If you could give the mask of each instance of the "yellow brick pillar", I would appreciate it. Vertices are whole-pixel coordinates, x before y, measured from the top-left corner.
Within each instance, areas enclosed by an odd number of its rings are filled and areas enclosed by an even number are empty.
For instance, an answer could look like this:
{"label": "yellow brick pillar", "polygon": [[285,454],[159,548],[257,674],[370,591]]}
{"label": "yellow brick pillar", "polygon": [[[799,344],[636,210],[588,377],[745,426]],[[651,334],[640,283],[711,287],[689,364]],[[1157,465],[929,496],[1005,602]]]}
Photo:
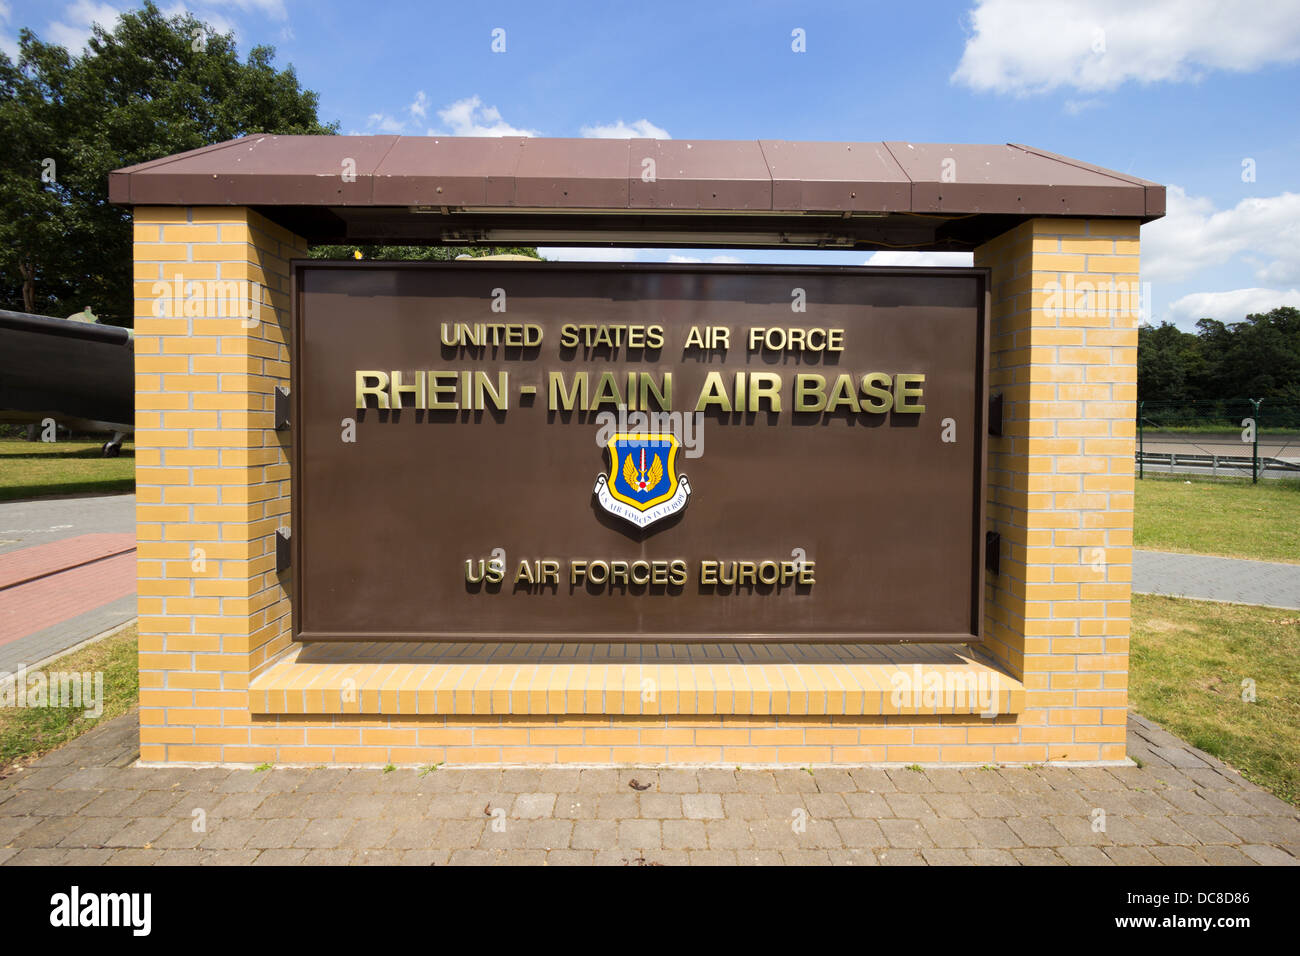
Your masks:
{"label": "yellow brick pillar", "polygon": [[1025,703],[1018,743],[999,743],[997,760],[1121,760],[1125,755],[1134,479],[1139,222],[1127,220],[1039,218],[1027,222],[976,249],[975,264],[992,269],[990,388],[1004,395],[1003,437],[990,437],[988,527],[1002,535],[1001,574],[989,577],[986,593],[986,636],[982,651],[1025,684]]}
{"label": "yellow brick pillar", "polygon": [[305,241],[245,207],[138,207],[134,210],[137,496],[141,758],[146,761],[255,761],[274,758],[276,748],[247,719],[246,690],[250,677],[290,643],[290,604],[275,570],[275,531],[289,521],[288,437],[273,430],[274,387],[289,381],[289,259],[305,255]]}

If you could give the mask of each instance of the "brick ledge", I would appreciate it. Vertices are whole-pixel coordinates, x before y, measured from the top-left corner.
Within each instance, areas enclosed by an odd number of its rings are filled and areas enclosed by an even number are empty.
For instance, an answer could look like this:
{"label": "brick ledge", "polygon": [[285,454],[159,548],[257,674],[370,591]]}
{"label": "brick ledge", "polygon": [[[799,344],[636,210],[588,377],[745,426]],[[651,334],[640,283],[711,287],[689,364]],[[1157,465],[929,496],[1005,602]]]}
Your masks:
{"label": "brick ledge", "polygon": [[[839,715],[849,716],[975,714],[988,710],[990,690],[997,696],[993,709],[1000,715],[1020,713],[1024,705],[1024,687],[1019,681],[975,658],[965,645],[675,645],[374,644],[350,643],[300,644],[254,679],[247,691],[249,712],[264,715]],[[902,673],[908,693],[895,701],[895,675]],[[911,694],[919,678],[922,695]],[[951,688],[953,692],[933,693],[936,687]]]}

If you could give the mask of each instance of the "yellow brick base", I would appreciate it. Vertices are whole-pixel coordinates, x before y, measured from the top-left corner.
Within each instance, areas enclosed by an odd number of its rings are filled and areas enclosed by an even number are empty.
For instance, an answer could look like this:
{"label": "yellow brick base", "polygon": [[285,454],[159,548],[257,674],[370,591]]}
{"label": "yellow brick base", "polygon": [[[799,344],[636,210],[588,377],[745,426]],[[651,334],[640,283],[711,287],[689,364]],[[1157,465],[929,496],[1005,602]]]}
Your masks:
{"label": "yellow brick base", "polygon": [[389,718],[373,716],[252,717],[246,726],[142,727],[141,760],[146,763],[168,762],[378,765],[532,765],[558,763],[593,765],[807,765],[897,763],[1024,763],[1123,760],[1122,726],[1117,728],[1121,743],[1072,742],[1073,727],[1032,724],[1042,713],[988,719],[976,716],[778,717],[621,717],[572,715],[557,717],[435,717]]}

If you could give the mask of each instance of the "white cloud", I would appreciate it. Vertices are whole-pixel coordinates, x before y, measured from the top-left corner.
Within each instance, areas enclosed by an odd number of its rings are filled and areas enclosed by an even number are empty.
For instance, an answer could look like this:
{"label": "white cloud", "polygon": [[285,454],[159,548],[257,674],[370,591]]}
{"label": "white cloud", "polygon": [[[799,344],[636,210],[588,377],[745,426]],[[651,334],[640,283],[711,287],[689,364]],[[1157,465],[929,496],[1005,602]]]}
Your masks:
{"label": "white cloud", "polygon": [[1214,318],[1226,323],[1243,321],[1247,315],[1267,312],[1282,305],[1300,307],[1300,289],[1279,290],[1264,288],[1247,288],[1230,291],[1188,294],[1178,299],[1168,307],[1165,318],[1181,326],[1190,327],[1200,318]]}
{"label": "white cloud", "polygon": [[1082,100],[1069,99],[1063,104],[1063,108],[1066,113],[1070,115],[1078,115],[1087,110],[1096,108],[1102,105],[1102,100],[1095,98],[1080,99]]}
{"label": "white cloud", "polygon": [[863,264],[874,266],[918,266],[941,267],[970,267],[973,263],[973,254],[967,252],[889,250],[881,250],[873,253]]}
{"label": "white cloud", "polygon": [[222,0],[225,5],[237,7],[242,11],[259,14],[273,20],[282,21],[288,19],[288,14],[284,0]]}
{"label": "white cloud", "polygon": [[1176,281],[1239,258],[1256,266],[1255,277],[1265,283],[1290,283],[1300,281],[1300,194],[1287,192],[1273,197],[1243,199],[1230,209],[1217,211],[1209,198],[1189,196],[1180,186],[1167,186],[1167,216],[1142,227],[1142,273],[1144,279]]}
{"label": "white cloud", "polygon": [[46,29],[49,40],[63,46],[74,56],[81,52],[92,35],[92,27],[96,22],[107,31],[112,31],[122,11],[111,4],[89,0],[76,0],[64,9],[61,20],[51,20]]}
{"label": "white cloud", "polygon": [[585,138],[621,139],[636,138],[671,139],[671,135],[665,130],[651,123],[644,118],[627,125],[621,118],[613,124],[588,126],[581,127],[581,135]]}
{"label": "white cloud", "polygon": [[[453,103],[444,109],[436,111],[443,124],[450,128],[450,136],[536,136],[538,131],[513,127],[503,120],[498,109],[490,106],[485,108],[477,95]],[[429,130],[428,135],[439,135],[435,130]]]}
{"label": "white cloud", "polygon": [[162,13],[168,18],[182,16],[188,13],[203,22],[217,34],[232,34],[236,31],[234,23],[220,13],[198,10],[183,3],[178,3],[168,7],[162,8]]}
{"label": "white cloud", "polygon": [[4,27],[4,32],[0,32],[0,50],[16,62],[19,54],[19,47],[16,37],[8,33],[9,23],[12,17],[12,12],[10,4],[4,0],[0,0],[0,27]]}
{"label": "white cloud", "polygon": [[407,109],[414,117],[422,119],[426,117],[428,105],[428,98],[424,90],[419,90],[416,95],[415,99],[412,103],[408,105]]}
{"label": "white cloud", "polygon": [[1145,83],[1196,79],[1209,70],[1252,71],[1272,63],[1285,63],[1300,59],[1300,0],[1276,0],[1244,7],[1215,0],[1049,0],[978,0],[969,15],[971,33],[952,79],[976,90],[1018,94],[1039,93],[1065,86],[1084,91],[1114,90],[1129,80]]}
{"label": "white cloud", "polygon": [[405,126],[405,122],[395,117],[382,113],[375,113],[369,115],[367,123],[369,129],[377,130],[381,133],[401,133]]}

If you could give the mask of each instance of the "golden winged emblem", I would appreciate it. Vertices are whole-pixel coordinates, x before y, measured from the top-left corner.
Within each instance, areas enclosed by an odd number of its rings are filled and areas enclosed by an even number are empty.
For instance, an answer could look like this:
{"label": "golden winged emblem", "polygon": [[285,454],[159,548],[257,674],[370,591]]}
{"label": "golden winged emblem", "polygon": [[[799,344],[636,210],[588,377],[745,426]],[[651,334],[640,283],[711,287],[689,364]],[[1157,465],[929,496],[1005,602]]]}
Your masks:
{"label": "golden winged emblem", "polygon": [[673,434],[647,436],[639,433],[619,433],[612,436],[607,443],[610,472],[597,476],[593,492],[599,505],[607,512],[642,528],[682,510],[686,505],[691,489],[686,475],[680,474],[675,469],[676,455],[681,443]]}
{"label": "golden winged emblem", "polygon": [[640,455],[640,468],[633,455],[629,454],[624,457],[624,462],[622,471],[623,477],[629,488],[644,492],[654,489],[663,477],[664,467],[659,455],[655,454],[652,463],[646,468],[646,451],[642,449]]}

